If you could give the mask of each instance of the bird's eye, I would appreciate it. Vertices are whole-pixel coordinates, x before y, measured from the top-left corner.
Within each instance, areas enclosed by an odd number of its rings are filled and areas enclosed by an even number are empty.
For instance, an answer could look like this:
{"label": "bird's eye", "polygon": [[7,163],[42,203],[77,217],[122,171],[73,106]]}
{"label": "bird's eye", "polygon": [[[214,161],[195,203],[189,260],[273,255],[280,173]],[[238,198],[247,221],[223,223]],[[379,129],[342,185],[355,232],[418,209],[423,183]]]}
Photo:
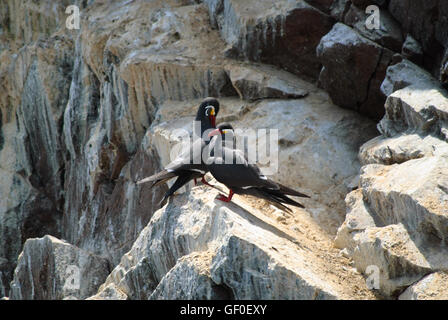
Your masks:
{"label": "bird's eye", "polygon": [[209,114],[213,116],[215,115],[215,110],[213,106],[207,106],[205,112],[205,116],[209,116]]}

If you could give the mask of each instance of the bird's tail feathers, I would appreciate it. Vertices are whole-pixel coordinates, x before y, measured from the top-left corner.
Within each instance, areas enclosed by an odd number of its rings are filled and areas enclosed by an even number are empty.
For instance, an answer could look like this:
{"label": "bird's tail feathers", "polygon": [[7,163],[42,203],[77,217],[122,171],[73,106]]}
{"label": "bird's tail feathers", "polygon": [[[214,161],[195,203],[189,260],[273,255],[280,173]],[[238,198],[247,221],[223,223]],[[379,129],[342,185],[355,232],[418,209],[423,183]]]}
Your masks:
{"label": "bird's tail feathers", "polygon": [[164,170],[160,172],[151,176],[145,178],[136,182],[139,184],[150,182],[155,182],[150,186],[152,187],[160,184],[176,176],[177,176],[177,174],[173,172],[170,172],[166,170]]}
{"label": "bird's tail feathers", "polygon": [[311,197],[307,195],[292,189],[288,187],[276,182],[276,183],[280,188],[277,190],[284,194],[289,195],[300,197],[309,198]]}

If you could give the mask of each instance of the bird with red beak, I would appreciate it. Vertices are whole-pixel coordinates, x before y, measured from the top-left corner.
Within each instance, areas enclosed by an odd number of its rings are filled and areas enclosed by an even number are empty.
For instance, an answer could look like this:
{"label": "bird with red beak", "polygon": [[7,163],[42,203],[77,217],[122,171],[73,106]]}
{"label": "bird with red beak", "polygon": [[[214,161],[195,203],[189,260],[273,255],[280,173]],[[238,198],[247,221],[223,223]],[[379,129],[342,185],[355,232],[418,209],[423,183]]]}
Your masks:
{"label": "bird with red beak", "polygon": [[[214,129],[216,124],[216,117],[219,111],[219,103],[217,99],[213,98],[206,98],[200,103],[195,120],[200,123],[200,132],[195,132],[192,137],[198,137],[193,142],[189,150],[187,150],[185,154],[180,154],[174,161],[169,164],[160,172],[144,179],[137,181],[137,184],[152,182],[152,187],[162,184],[175,177],[177,177],[176,181],[166,193],[161,202],[162,204],[168,198],[176,191],[190,181],[194,180],[196,185],[196,180],[200,179],[204,184],[208,184],[204,177],[204,175],[208,172],[207,168],[200,158],[197,163],[195,158],[191,159],[190,155],[194,153],[193,149],[199,149],[199,156],[202,155],[202,150],[208,145],[209,141],[202,139],[205,131]],[[195,125],[193,127],[193,131],[197,130]]]}
{"label": "bird with red beak", "polygon": [[199,121],[201,124],[201,130],[200,135],[201,137],[206,130],[213,129],[216,127],[216,117],[219,112],[219,108],[220,108],[218,100],[214,98],[205,98],[200,105],[196,116],[195,121]]}
{"label": "bird with red beak", "polygon": [[[233,128],[230,124],[222,123],[214,130],[208,134],[212,138],[209,144],[210,156],[206,161],[208,170],[217,181],[225,185],[229,190],[228,196],[220,194],[217,199],[224,202],[230,202],[234,194],[240,194],[249,195],[264,199],[285,211],[291,212],[291,209],[285,206],[286,204],[301,208],[305,208],[302,204],[289,197],[290,196],[309,198],[306,194],[301,193],[279,183],[274,181],[263,175],[261,171],[257,165],[249,163],[243,152],[232,147],[234,137]],[[230,141],[230,147],[226,145]],[[228,135],[228,138],[223,137]]]}

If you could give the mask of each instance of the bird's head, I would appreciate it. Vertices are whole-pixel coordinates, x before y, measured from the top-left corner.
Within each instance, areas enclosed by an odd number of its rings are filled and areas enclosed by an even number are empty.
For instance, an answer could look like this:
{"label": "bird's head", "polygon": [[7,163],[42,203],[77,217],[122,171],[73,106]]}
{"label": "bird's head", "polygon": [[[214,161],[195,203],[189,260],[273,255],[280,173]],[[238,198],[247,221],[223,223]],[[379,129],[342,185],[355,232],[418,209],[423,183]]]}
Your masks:
{"label": "bird's head", "polygon": [[219,102],[217,99],[213,98],[207,98],[200,104],[196,118],[197,121],[201,121],[202,126],[204,131],[207,129],[214,128],[216,127],[216,118],[219,112],[219,106],[220,108]]}
{"label": "bird's head", "polygon": [[215,130],[214,130],[209,133],[209,137],[220,135],[224,139],[222,140],[227,139],[230,137],[230,139],[233,139],[234,135],[234,129],[231,124],[227,123],[222,123],[218,125]]}

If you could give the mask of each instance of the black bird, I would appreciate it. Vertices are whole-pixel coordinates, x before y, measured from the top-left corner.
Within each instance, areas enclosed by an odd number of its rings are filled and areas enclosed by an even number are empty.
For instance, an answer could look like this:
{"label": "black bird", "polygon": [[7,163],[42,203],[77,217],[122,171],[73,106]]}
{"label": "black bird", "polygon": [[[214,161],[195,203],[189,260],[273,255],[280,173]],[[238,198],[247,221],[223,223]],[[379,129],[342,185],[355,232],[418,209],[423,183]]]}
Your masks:
{"label": "black bird", "polygon": [[208,171],[202,160],[202,152],[209,142],[203,140],[203,135],[205,131],[216,128],[216,117],[219,112],[220,105],[218,100],[214,98],[206,98],[200,105],[195,120],[200,123],[200,128],[193,127],[193,142],[190,148],[181,154],[172,162],[165,167],[163,171],[138,181],[137,184],[149,182],[153,182],[152,187],[162,184],[175,177],[177,177],[176,181],[166,193],[161,202],[162,203],[176,191],[191,180],[194,180],[196,185],[198,177],[204,183],[209,185],[203,177]]}
{"label": "black bird", "polygon": [[229,190],[229,194],[227,197],[221,194],[217,199],[226,202],[230,202],[234,193],[250,195],[267,200],[285,210],[291,212],[291,210],[283,204],[287,204],[298,207],[304,208],[303,205],[288,197],[287,195],[309,198],[309,196],[296,191],[277,182],[272,181],[262,174],[257,165],[249,164],[243,152],[232,147],[227,147],[234,141],[233,128],[230,124],[222,124],[208,135],[213,137],[209,144],[210,156],[206,161],[208,169],[215,179],[225,185]]}

